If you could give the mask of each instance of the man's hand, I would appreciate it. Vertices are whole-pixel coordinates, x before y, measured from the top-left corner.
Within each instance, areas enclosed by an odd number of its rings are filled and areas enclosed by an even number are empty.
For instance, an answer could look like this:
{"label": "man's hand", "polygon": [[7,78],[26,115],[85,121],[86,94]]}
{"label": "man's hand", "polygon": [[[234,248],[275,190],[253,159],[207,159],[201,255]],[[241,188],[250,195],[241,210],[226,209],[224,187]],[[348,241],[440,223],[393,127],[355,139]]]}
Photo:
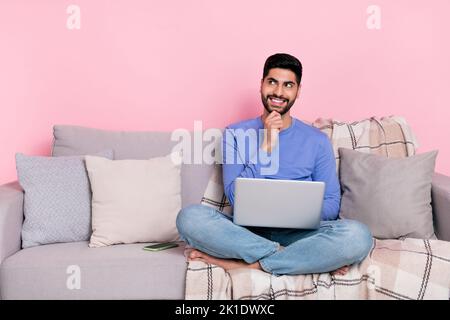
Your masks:
{"label": "man's hand", "polygon": [[261,148],[266,152],[271,152],[278,142],[279,132],[283,125],[283,120],[282,122],[281,115],[276,111],[272,111],[266,118],[264,121],[264,139]]}

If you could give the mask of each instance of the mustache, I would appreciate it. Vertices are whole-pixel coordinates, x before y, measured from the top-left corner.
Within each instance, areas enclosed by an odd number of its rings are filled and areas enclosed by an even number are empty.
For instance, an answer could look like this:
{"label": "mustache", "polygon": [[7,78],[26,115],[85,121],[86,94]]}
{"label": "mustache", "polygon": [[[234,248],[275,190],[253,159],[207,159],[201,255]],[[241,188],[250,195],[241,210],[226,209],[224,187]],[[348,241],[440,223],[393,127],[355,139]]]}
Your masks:
{"label": "mustache", "polygon": [[289,99],[286,98],[281,96],[273,95],[269,95],[266,97],[266,101],[267,100],[271,98],[281,99],[287,102],[289,102]]}

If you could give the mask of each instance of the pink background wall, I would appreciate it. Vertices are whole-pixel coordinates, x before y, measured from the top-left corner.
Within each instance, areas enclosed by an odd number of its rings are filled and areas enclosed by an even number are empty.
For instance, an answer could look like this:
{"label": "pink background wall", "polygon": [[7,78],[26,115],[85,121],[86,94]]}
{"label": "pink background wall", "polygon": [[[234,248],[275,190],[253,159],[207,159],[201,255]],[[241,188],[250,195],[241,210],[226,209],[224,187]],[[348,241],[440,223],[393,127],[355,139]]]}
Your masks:
{"label": "pink background wall", "polygon": [[[450,175],[449,119],[450,115],[450,0],[389,0],[301,1],[297,0],[273,1],[204,0],[138,1],[77,0],[69,1],[34,1],[2,0],[0,4],[0,183],[16,179],[14,152],[49,155],[53,124],[74,124],[107,129],[142,130],[170,130],[181,127],[192,129],[194,120],[203,120],[204,127],[222,127],[232,122],[258,115],[262,110],[258,89],[265,57],[276,52],[287,52],[299,57],[304,66],[302,95],[292,110],[293,115],[302,119],[313,120],[318,117],[334,118],[345,121],[362,119],[371,116],[402,115],[409,121],[421,145],[419,153],[439,148],[437,171]],[[366,8],[373,3],[381,7],[381,30],[368,30]],[[81,7],[81,30],[68,30],[66,9],[71,3]]]}

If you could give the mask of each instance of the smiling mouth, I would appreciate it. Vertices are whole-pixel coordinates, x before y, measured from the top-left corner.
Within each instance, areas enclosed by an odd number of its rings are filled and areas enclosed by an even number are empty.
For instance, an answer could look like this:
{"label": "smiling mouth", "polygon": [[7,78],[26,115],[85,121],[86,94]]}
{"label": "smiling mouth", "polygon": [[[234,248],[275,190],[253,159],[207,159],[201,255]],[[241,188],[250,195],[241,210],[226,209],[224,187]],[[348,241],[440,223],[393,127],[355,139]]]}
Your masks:
{"label": "smiling mouth", "polygon": [[287,104],[287,99],[271,97],[269,97],[269,99],[272,105],[276,107],[280,107],[284,105],[286,102]]}

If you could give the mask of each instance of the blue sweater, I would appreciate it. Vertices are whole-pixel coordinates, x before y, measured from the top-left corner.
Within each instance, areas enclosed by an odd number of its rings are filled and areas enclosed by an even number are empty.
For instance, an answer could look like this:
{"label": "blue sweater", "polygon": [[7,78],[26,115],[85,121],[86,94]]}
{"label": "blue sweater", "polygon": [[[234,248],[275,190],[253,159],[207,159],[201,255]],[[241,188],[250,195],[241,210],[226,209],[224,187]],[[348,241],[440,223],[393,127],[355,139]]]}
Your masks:
{"label": "blue sweater", "polygon": [[[326,183],[322,213],[322,220],[334,220],[338,216],[340,204],[340,187],[336,172],[335,158],[331,144],[327,136],[318,129],[308,125],[293,117],[290,127],[280,131],[278,143],[270,155],[259,148],[263,140],[263,131],[264,127],[261,117],[243,121],[233,124],[225,128],[223,139],[223,179],[225,194],[233,206],[234,202],[234,189],[236,177],[314,181],[322,181]],[[254,135],[248,133],[254,132]]]}

